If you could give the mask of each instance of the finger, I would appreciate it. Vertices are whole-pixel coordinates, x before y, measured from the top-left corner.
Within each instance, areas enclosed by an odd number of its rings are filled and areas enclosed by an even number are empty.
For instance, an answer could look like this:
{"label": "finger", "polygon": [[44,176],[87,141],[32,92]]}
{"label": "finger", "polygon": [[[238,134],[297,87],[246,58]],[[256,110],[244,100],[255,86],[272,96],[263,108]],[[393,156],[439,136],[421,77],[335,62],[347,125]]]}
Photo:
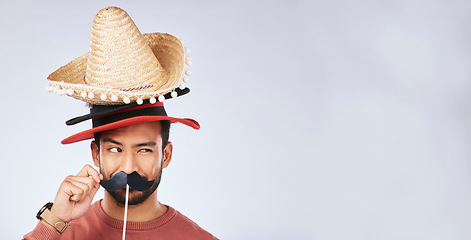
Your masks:
{"label": "finger", "polygon": [[87,184],[77,181],[70,181],[70,183],[71,183],[77,187],[81,189],[81,191],[79,191],[79,194],[77,194],[73,197],[70,199],[74,201],[79,201],[83,199],[90,194],[90,193],[93,188],[94,187]]}
{"label": "finger", "polygon": [[86,187],[81,184],[85,184],[87,189],[86,188],[87,192],[96,187],[96,185],[100,185],[90,177],[81,177],[73,176],[69,176],[65,179],[68,181],[69,181],[79,187],[85,188]]}
{"label": "finger", "polygon": [[[87,185],[82,183],[76,182],[78,184],[75,184],[68,180],[65,180],[61,186],[61,187],[60,191],[66,195],[68,197],[69,201],[74,201],[76,202],[80,201],[88,190],[88,186]],[[80,187],[76,185],[81,185],[79,184],[85,185],[85,189],[81,187]]]}
{"label": "finger", "polygon": [[90,166],[91,165],[86,164],[76,176],[87,177],[91,176],[95,181],[99,183],[100,181],[100,174],[97,170]]}
{"label": "finger", "polygon": [[99,189],[100,185],[99,183],[96,183],[92,189],[91,190],[89,195],[91,198],[92,199],[93,199]]}
{"label": "finger", "polygon": [[91,187],[92,187],[96,184],[98,183],[92,178],[90,177],[71,176],[70,176],[66,178],[74,181],[78,181],[88,185]]}
{"label": "finger", "polygon": [[[55,202],[59,199],[64,199],[61,201],[71,201],[78,202],[84,200],[89,196],[91,201],[96,194],[101,184],[94,182],[90,177],[89,180],[91,185],[74,180],[70,178],[66,178],[58,191],[66,194],[57,194]],[[59,196],[62,195],[62,197]]]}
{"label": "finger", "polygon": [[99,172],[88,164],[86,164],[80,171],[77,175],[78,176],[87,177],[91,176],[95,181],[99,182],[100,176],[99,177],[100,173]]}

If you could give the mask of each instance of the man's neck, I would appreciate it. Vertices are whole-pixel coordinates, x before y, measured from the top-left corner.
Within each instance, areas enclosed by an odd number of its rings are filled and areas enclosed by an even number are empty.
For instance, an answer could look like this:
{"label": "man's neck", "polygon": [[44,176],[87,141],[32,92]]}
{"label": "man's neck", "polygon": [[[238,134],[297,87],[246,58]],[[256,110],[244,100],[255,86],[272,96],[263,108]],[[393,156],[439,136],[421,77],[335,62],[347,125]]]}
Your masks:
{"label": "man's neck", "polygon": [[[153,220],[165,214],[167,210],[167,207],[160,203],[157,198],[157,191],[155,191],[147,200],[142,203],[138,205],[128,205],[127,221],[132,222],[145,222]],[[101,202],[101,206],[104,212],[111,218],[123,221],[124,219],[124,206],[116,202],[116,201],[109,193],[105,191],[105,195],[103,200]]]}

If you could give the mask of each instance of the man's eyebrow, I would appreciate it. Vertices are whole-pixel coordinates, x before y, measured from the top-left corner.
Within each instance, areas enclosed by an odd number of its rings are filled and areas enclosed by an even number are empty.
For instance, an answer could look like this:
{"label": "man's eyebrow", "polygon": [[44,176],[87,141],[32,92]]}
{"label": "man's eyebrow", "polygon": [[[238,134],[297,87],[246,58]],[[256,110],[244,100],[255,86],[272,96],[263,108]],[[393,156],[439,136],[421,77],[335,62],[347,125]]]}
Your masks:
{"label": "man's eyebrow", "polygon": [[105,138],[101,141],[106,142],[108,142],[113,143],[118,145],[123,146],[123,144],[117,141],[110,138]]}
{"label": "man's eyebrow", "polygon": [[135,147],[151,146],[155,146],[157,145],[156,142],[150,141],[149,142],[145,142],[141,143],[135,145]]}

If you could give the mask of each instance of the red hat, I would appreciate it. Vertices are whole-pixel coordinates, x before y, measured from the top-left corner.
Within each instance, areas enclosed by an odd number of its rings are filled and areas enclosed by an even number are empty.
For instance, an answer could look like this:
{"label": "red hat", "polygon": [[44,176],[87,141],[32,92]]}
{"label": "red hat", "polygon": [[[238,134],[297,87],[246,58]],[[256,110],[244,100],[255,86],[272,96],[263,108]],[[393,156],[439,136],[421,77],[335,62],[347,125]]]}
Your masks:
{"label": "red hat", "polygon": [[73,125],[92,118],[92,128],[78,133],[66,138],[60,142],[63,144],[68,144],[93,138],[95,133],[101,132],[123,127],[143,123],[164,120],[168,120],[172,123],[178,122],[199,130],[200,126],[199,123],[193,119],[185,118],[178,118],[167,116],[163,103],[161,102],[150,103],[149,101],[146,101],[141,105],[134,103],[123,105],[92,105],[90,108],[90,114],[85,115],[71,119],[66,122],[67,125]]}

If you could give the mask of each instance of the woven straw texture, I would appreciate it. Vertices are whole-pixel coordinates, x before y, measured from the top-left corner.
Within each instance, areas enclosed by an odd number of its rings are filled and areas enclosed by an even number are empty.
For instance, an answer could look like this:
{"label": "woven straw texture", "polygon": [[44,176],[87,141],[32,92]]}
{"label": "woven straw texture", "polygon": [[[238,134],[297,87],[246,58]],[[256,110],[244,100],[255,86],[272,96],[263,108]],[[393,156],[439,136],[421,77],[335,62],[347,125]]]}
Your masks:
{"label": "woven straw texture", "polygon": [[129,15],[122,9],[115,7],[109,7],[99,11],[93,22],[90,44],[90,51],[57,70],[48,76],[49,82],[56,92],[69,95],[75,98],[94,104],[109,105],[122,104],[123,100],[134,101],[138,99],[147,99],[165,94],[178,87],[184,68],[185,52],[181,43],[177,38],[169,34],[159,33],[141,34]]}

